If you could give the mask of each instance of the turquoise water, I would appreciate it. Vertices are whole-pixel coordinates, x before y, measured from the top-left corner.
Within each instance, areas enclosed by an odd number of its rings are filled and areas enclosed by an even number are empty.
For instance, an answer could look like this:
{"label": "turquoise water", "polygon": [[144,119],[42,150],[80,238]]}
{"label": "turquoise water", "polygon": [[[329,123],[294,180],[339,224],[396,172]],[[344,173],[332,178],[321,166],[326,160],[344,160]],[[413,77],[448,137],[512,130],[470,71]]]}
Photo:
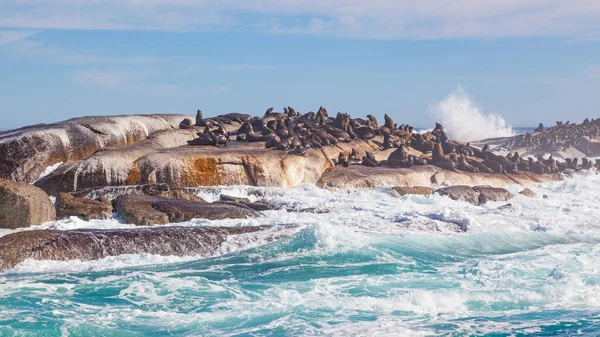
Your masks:
{"label": "turquoise water", "polygon": [[[598,209],[600,180],[596,174],[533,187],[539,195],[547,194],[550,199],[517,197],[511,202],[512,208],[499,209],[500,203],[477,207],[438,197],[395,197],[388,188],[353,192],[328,192],[305,186],[294,189],[265,189],[268,201],[295,206],[327,208],[332,212],[325,214],[270,212],[258,220],[213,222],[195,221],[184,224],[191,226],[218,225],[245,226],[267,223],[299,223],[304,225],[291,236],[270,244],[257,243],[227,254],[206,259],[146,256],[124,256],[92,262],[28,262],[0,276],[0,336],[288,336],[293,335],[364,336],[529,336],[600,335],[600,243]],[[90,222],[72,219],[44,226],[58,228],[127,226],[114,221]],[[230,194],[247,195],[245,187],[230,188]]]}

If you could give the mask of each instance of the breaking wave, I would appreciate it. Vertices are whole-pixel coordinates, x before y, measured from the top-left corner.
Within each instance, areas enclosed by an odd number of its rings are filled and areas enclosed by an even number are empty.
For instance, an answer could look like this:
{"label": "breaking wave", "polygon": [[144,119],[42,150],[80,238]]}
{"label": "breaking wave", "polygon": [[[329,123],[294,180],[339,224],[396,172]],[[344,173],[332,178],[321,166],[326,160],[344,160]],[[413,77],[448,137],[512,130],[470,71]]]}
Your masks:
{"label": "breaking wave", "polygon": [[455,91],[439,102],[430,108],[435,116],[442,124],[450,139],[464,142],[480,140],[491,138],[513,136],[515,133],[510,125],[499,115],[485,113],[479,108],[475,104],[469,97],[466,91],[459,85]]}

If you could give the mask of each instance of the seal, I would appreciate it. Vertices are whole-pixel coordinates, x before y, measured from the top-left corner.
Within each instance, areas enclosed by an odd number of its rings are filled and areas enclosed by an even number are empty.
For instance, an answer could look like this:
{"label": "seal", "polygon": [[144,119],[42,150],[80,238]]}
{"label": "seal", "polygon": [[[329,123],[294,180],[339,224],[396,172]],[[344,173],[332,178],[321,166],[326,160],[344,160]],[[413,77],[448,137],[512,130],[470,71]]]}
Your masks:
{"label": "seal", "polygon": [[335,165],[347,167],[349,166],[349,163],[344,152],[340,152],[338,155],[337,161],[333,161],[335,162]]}
{"label": "seal", "polygon": [[370,127],[372,127],[374,129],[379,129],[379,126],[376,117],[371,114],[368,114],[367,117],[369,124],[370,122]]}
{"label": "seal", "polygon": [[536,133],[540,133],[544,131],[544,125],[541,123],[539,123],[538,127],[533,131]]}
{"label": "seal", "polygon": [[366,153],[362,160],[362,164],[365,166],[371,167],[375,167],[380,166],[380,164],[376,159],[373,154],[369,151],[366,151]]}
{"label": "seal", "polygon": [[411,162],[408,154],[404,146],[401,146],[393,152],[387,157],[386,165],[393,168],[408,168],[413,166],[414,160]]}
{"label": "seal", "polygon": [[195,126],[201,126],[199,127],[207,126],[207,124],[204,119],[202,111],[199,109],[198,108],[195,120]]}
{"label": "seal", "polygon": [[436,142],[434,146],[432,152],[432,163],[437,163],[435,162],[441,161],[445,159],[444,152],[442,145],[440,142]]}
{"label": "seal", "polygon": [[192,123],[191,119],[187,118],[180,122],[179,127],[181,129],[191,129],[192,127]]}
{"label": "seal", "polygon": [[471,172],[475,172],[473,173],[479,172],[479,169],[476,167],[468,163],[464,157],[462,156],[461,155],[458,159],[458,169],[462,171]]}
{"label": "seal", "polygon": [[384,127],[388,128],[390,131],[390,132],[396,129],[396,125],[391,117],[390,117],[386,114],[385,113],[384,118],[385,122]]}
{"label": "seal", "polygon": [[495,172],[484,164],[478,161],[468,158],[465,160],[471,165],[477,168],[479,172],[484,173],[493,173]]}

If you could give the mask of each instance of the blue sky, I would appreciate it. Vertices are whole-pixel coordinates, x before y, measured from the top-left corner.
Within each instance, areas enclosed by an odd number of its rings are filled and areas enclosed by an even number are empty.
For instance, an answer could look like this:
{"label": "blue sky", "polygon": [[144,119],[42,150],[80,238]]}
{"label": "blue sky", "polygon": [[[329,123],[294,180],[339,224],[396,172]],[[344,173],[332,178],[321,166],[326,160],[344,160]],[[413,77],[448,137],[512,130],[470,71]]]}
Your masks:
{"label": "blue sky", "polygon": [[288,104],[303,112],[326,106],[330,112],[345,111],[355,116],[391,114],[398,122],[427,127],[436,119],[429,107],[450,94],[460,84],[483,111],[502,115],[512,125],[521,126],[565,120],[579,121],[586,117],[600,117],[600,1],[521,0],[454,1],[354,0],[121,0],[1,0],[0,5],[0,130],[86,115],[157,113],[192,113],[199,107],[209,116],[234,111],[261,115],[270,105],[279,110]]}

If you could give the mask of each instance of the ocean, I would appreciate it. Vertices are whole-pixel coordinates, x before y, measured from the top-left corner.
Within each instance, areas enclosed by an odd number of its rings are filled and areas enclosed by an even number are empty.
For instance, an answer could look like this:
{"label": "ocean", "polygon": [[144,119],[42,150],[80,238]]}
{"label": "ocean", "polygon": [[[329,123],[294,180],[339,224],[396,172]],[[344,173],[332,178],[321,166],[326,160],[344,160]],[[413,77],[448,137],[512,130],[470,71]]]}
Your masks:
{"label": "ocean", "polygon": [[[494,203],[476,206],[437,196],[429,197],[415,196],[397,197],[389,187],[353,191],[329,191],[306,185],[290,189],[262,188],[266,201],[291,207],[323,209],[330,213],[308,213],[269,211],[258,219],[213,221],[197,220],[181,224],[187,226],[253,226],[261,224],[292,223],[301,225],[291,236],[269,244],[259,237],[242,242],[227,242],[217,256],[209,258],[127,255],[89,262],[28,261],[0,275],[0,336],[529,336],[600,335],[600,223],[597,216],[600,199],[600,176],[590,173],[531,187],[538,196],[533,198],[518,195],[509,203]],[[40,226],[55,229],[132,227],[116,220],[88,221],[72,218]],[[257,199],[246,187],[223,187],[223,193]],[[199,195],[209,200],[216,200],[218,195],[209,191]],[[516,194],[522,187],[508,186]]]}

